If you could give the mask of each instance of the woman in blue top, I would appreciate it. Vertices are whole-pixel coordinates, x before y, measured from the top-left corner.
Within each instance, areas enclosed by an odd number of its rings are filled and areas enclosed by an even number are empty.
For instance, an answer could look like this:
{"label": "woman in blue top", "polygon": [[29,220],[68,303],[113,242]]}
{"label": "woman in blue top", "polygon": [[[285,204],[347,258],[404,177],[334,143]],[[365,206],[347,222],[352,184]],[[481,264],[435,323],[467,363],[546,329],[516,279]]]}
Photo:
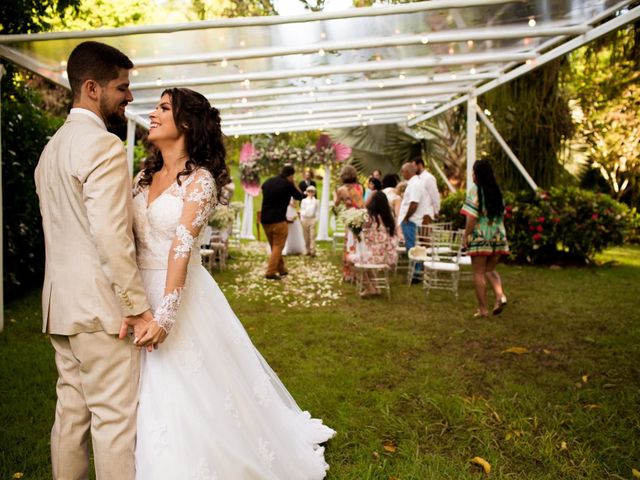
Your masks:
{"label": "woman in blue top", "polygon": [[489,160],[477,160],[473,166],[473,177],[474,185],[470,186],[461,214],[466,215],[466,225],[463,244],[471,258],[474,275],[474,283],[479,306],[475,316],[480,317],[488,317],[488,310],[486,296],[486,279],[488,279],[495,293],[494,315],[501,313],[507,303],[507,299],[503,291],[501,279],[495,269],[502,255],[508,255],[509,251],[503,219],[504,205],[501,191],[496,181]]}

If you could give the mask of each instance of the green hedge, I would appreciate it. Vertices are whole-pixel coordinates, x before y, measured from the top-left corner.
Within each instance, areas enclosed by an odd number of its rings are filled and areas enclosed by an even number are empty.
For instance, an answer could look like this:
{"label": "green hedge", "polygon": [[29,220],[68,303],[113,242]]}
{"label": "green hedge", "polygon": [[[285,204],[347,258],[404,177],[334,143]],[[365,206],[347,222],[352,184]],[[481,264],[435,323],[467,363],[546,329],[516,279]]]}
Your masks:
{"label": "green hedge", "polygon": [[37,286],[41,286],[44,267],[44,245],[38,201],[35,191],[34,170],[44,146],[51,136],[64,120],[50,116],[38,107],[39,97],[33,92],[24,87],[18,86],[13,94],[2,95],[2,175],[4,251],[4,277],[6,298],[13,298],[25,291]]}
{"label": "green hedge", "polygon": [[[640,222],[637,211],[617,202],[607,195],[592,192],[573,187],[561,187],[539,192],[525,191],[514,194],[509,192],[505,192],[505,225],[511,250],[511,259],[518,262],[537,263],[549,263],[561,261],[586,262],[592,261],[595,254],[610,246],[622,244],[626,238],[633,236]],[[457,192],[443,199],[440,215],[442,221],[452,221],[457,228],[463,228],[465,219],[459,213],[464,201],[465,192]]]}

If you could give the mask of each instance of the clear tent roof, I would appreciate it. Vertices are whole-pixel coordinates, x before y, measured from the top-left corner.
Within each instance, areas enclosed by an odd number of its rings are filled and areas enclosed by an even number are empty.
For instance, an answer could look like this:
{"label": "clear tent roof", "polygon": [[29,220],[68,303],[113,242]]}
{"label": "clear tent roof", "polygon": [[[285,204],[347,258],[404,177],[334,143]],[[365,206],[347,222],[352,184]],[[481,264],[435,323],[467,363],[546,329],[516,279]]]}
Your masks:
{"label": "clear tent roof", "polygon": [[221,112],[226,135],[292,131],[376,124],[414,122],[522,65],[535,63],[544,52],[589,31],[606,18],[626,12],[631,1],[599,0],[434,0],[407,4],[292,16],[225,19],[174,25],[141,26],[107,30],[0,36],[0,55],[66,86],[65,59],[78,43],[90,39],[102,41],[120,49],[130,56],[136,66],[131,78],[134,101],[128,108],[128,115],[143,125],[164,88],[179,86],[191,87],[206,95]]}

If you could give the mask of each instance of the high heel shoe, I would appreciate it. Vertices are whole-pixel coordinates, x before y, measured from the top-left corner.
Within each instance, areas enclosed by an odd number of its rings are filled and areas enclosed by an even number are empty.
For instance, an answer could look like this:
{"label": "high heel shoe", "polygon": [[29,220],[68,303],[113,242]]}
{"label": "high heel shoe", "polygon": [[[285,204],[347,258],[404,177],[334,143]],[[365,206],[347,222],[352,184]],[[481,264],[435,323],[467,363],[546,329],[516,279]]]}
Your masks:
{"label": "high heel shoe", "polygon": [[504,296],[500,297],[498,305],[493,309],[493,315],[497,315],[501,313],[503,311],[507,304],[507,297],[503,295]]}

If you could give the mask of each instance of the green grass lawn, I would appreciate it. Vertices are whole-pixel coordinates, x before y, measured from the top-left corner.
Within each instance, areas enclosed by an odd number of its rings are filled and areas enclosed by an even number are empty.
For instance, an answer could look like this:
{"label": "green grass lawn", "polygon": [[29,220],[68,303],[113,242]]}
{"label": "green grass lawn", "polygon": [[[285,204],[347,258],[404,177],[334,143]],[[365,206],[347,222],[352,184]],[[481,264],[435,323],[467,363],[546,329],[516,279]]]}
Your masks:
{"label": "green grass lawn", "polygon": [[[326,448],[330,480],[480,479],[486,475],[469,461],[478,455],[491,463],[490,479],[632,479],[632,470],[640,467],[640,247],[626,247],[609,250],[599,258],[600,266],[554,269],[546,267],[500,266],[509,303],[503,315],[481,320],[471,318],[475,305],[471,284],[462,284],[458,302],[447,292],[434,292],[427,300],[419,286],[404,286],[398,277],[392,286],[392,300],[355,298],[352,285],[339,284],[339,255],[324,250],[319,259],[287,258],[291,274],[283,283],[268,283],[260,277],[264,256],[253,247],[242,253],[235,251],[228,271],[214,274],[255,343],[301,406],[339,432]],[[51,346],[40,330],[39,291],[7,306],[5,331],[0,336],[0,480],[9,479],[18,471],[27,479],[49,479],[48,441],[54,406],[55,371]],[[526,354],[504,352],[511,347],[525,347]]]}

